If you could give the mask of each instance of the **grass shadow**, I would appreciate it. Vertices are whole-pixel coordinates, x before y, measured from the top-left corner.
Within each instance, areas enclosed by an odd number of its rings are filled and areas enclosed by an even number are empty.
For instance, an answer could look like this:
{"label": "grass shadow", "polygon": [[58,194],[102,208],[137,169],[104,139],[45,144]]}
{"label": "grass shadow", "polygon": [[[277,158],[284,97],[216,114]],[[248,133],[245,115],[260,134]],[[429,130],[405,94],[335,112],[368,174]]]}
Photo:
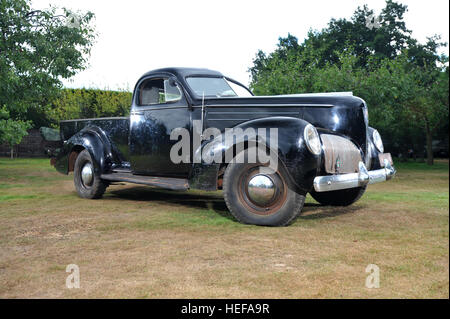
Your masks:
{"label": "grass shadow", "polygon": [[[324,206],[319,204],[313,203],[305,203],[303,210],[303,214],[300,215],[298,219],[302,220],[313,220],[334,217],[354,213],[365,208],[360,206],[348,206],[344,207],[334,206]],[[308,214],[308,212],[312,212],[314,208],[316,209],[321,208],[321,210],[315,213]]]}
{"label": "grass shadow", "polygon": [[[235,222],[235,219],[229,211],[222,196],[216,193],[199,193],[195,191],[190,192],[165,190],[143,186],[138,186],[129,188],[113,190],[108,192],[108,199],[116,200],[125,199],[136,201],[165,203],[178,205],[190,208],[194,208],[207,210],[210,209],[219,215]],[[300,220],[311,220],[327,218],[354,213],[365,208],[360,206],[350,206],[344,207],[324,206],[317,203],[304,203],[303,212],[299,217]]]}
{"label": "grass shadow", "polygon": [[211,209],[219,215],[233,221],[236,221],[229,211],[222,196],[213,193],[207,194],[200,194],[194,191],[193,192],[164,190],[148,187],[137,186],[130,188],[109,191],[108,199],[126,199],[135,201],[154,202],[158,202],[178,205],[190,208],[204,209],[205,210]]}

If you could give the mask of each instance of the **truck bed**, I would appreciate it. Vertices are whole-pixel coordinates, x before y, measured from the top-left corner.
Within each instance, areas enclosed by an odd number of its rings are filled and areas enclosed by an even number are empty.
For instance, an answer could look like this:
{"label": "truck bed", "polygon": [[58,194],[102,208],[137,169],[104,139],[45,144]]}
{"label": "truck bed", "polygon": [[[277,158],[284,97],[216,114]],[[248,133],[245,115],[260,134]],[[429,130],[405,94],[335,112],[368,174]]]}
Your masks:
{"label": "truck bed", "polygon": [[84,119],[66,120],[60,122],[60,130],[61,138],[64,142],[87,126],[97,126],[103,130],[126,161],[129,161],[129,150],[128,146],[129,126],[129,117],[106,117],[104,118],[94,118]]}

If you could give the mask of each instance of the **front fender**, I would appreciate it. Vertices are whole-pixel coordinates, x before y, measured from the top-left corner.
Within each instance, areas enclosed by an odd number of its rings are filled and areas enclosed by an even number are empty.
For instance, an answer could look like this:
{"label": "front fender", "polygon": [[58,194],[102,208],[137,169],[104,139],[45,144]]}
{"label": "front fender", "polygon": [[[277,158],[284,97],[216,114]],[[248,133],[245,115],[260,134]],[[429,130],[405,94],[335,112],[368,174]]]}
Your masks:
{"label": "front fender", "polygon": [[[309,123],[301,119],[289,117],[271,117],[252,120],[239,124],[234,128],[240,128],[244,131],[249,128],[256,130],[263,129],[268,133],[271,128],[277,130],[276,145],[269,139],[264,139],[265,146],[277,155],[279,163],[288,174],[290,180],[297,189],[306,192],[312,188],[314,179],[320,167],[321,157],[312,154],[308,149],[304,140],[304,129]],[[225,143],[225,131],[212,140],[204,143],[201,148],[194,151],[194,157],[200,158],[199,153],[206,148],[210,152],[215,154],[220,153],[222,162],[226,162],[226,154],[233,151],[235,149],[243,149],[243,141],[238,141],[232,145]],[[248,141],[253,139],[251,137],[245,140]]]}
{"label": "front fender", "polygon": [[[269,118],[257,119],[242,124],[239,126],[261,128],[259,127],[272,128],[277,128],[278,132],[278,143],[277,151],[278,157],[281,163],[285,168],[294,184],[300,190],[307,192],[312,188],[314,179],[317,175],[320,168],[321,156],[317,156],[312,154],[307,147],[304,138],[304,129],[309,123],[302,119],[287,117],[273,117]],[[272,148],[269,140],[268,147]]]}

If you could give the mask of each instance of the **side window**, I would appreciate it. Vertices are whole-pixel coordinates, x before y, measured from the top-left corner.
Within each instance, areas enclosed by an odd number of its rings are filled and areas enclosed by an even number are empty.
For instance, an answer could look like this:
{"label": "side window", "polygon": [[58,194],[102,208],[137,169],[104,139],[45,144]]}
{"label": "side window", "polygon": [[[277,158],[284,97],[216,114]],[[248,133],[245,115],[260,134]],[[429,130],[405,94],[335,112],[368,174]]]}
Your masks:
{"label": "side window", "polygon": [[178,87],[174,84],[170,83],[169,79],[165,78],[160,78],[158,79],[152,79],[146,80],[140,84],[139,91],[138,101],[138,105],[143,106],[153,105],[158,104],[164,104],[179,101],[181,98],[181,92]]}

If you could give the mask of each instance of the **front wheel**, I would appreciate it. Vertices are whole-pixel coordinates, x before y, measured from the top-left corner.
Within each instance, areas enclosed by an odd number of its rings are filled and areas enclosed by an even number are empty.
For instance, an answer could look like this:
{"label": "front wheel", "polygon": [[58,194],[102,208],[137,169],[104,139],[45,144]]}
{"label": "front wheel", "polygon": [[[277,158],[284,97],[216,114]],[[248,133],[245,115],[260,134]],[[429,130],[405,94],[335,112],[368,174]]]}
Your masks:
{"label": "front wheel", "polygon": [[300,215],[305,199],[305,194],[301,194],[293,191],[289,184],[286,173],[281,169],[271,174],[260,170],[263,165],[256,163],[230,163],[225,172],[223,182],[223,191],[226,204],[231,213],[238,221],[246,224],[250,224],[268,226],[286,226],[290,224]]}
{"label": "front wheel", "polygon": [[338,206],[347,206],[352,204],[361,198],[365,191],[367,186],[359,187],[334,191],[320,192],[311,191],[310,193],[313,198],[318,202],[323,205]]}
{"label": "front wheel", "polygon": [[83,198],[95,199],[101,197],[107,188],[107,184],[101,180],[100,175],[95,173],[92,159],[89,152],[87,150],[83,150],[78,156],[75,162],[74,169],[74,181],[75,187],[79,196]]}

